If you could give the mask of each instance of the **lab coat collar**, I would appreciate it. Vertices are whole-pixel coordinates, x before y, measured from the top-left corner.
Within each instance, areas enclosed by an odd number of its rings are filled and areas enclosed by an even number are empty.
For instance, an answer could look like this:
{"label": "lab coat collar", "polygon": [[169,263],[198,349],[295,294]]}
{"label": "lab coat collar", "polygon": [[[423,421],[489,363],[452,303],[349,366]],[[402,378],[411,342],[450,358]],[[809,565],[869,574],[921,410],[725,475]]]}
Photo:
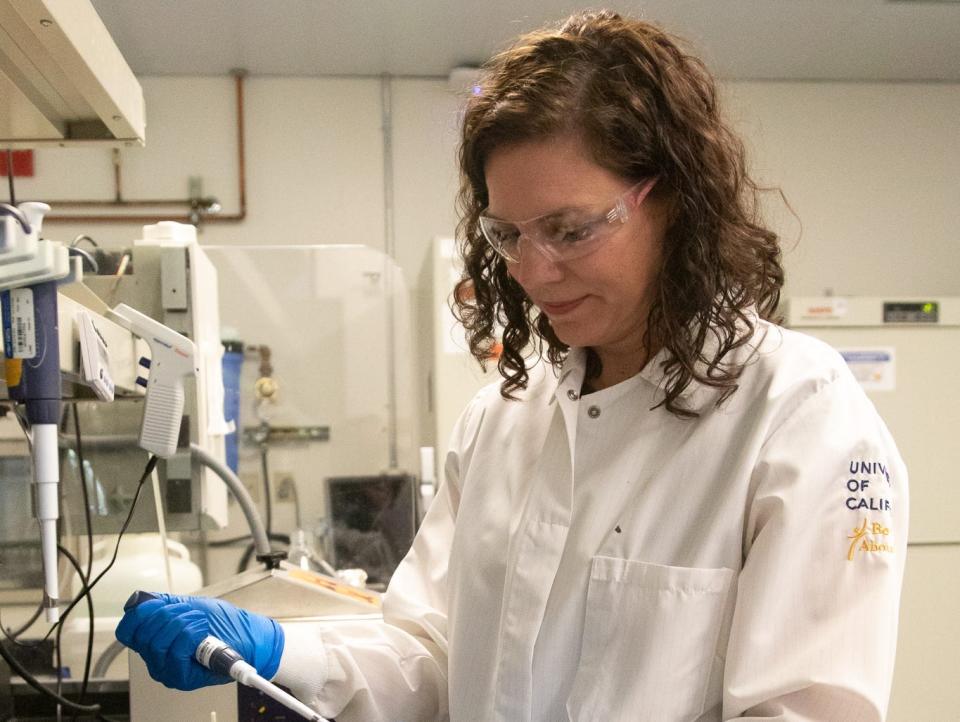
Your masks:
{"label": "lab coat collar", "polygon": [[[586,348],[575,348],[570,349],[561,367],[555,391],[548,401],[552,404],[561,395],[572,389],[579,393],[585,377],[587,356]],[[694,379],[683,389],[678,397],[687,409],[697,412],[702,412],[719,398],[721,392],[717,389]],[[644,367],[638,375],[657,390],[658,398],[665,396],[667,381],[664,366],[669,359],[669,350],[661,349]],[[762,336],[754,339],[744,347],[733,352],[733,358],[724,359],[728,363],[748,363],[756,354],[759,344],[763,341]],[[707,336],[703,352],[704,357],[710,358],[719,346],[719,340],[714,329]],[[759,315],[751,309],[746,312],[756,328],[759,324]],[[701,371],[706,370],[701,363]]]}
{"label": "lab coat collar", "polygon": [[586,369],[586,350],[582,348],[571,347],[559,370],[556,385],[554,392],[548,399],[548,405],[553,405],[561,394],[566,394],[568,390],[575,390],[578,394],[582,387]]}
{"label": "lab coat collar", "polygon": [[[570,349],[561,367],[554,394],[548,399],[551,405],[561,396],[565,396],[570,389],[579,394],[582,388],[586,372],[587,352],[585,348],[574,347]],[[661,397],[665,392],[666,378],[662,367],[669,357],[667,350],[661,350],[645,366],[638,374],[647,384],[655,388]],[[680,395],[689,407],[701,407],[707,403],[709,392],[714,390],[696,381],[692,381]]]}

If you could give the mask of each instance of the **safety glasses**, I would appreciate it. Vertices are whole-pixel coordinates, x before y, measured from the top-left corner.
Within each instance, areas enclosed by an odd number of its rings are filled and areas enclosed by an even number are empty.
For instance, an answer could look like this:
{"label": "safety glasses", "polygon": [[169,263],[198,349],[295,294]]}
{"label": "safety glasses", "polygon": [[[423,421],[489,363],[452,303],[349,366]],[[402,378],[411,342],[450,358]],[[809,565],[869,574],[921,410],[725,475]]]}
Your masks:
{"label": "safety glasses", "polygon": [[543,255],[555,263],[579,258],[595,251],[619,229],[628,219],[631,211],[641,205],[655,184],[657,179],[651,178],[636,184],[614,199],[606,211],[597,212],[595,208],[571,208],[542,215],[525,221],[511,222],[494,218],[481,214],[479,218],[480,227],[485,239],[498,254],[508,262],[519,263],[522,259],[521,239],[525,239]]}

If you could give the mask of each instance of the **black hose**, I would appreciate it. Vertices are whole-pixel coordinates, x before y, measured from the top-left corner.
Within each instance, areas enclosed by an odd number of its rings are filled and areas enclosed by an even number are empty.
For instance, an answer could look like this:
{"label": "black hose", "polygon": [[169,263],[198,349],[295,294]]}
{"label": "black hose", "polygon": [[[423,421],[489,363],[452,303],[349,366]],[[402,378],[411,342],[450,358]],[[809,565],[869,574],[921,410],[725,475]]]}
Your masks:
{"label": "black hose", "polygon": [[[237,573],[241,573],[245,571],[251,560],[256,550],[254,543],[249,543],[245,549],[238,564]],[[271,534],[270,537],[271,541],[278,541],[289,546],[290,544],[290,539],[289,535],[277,534]]]}
{"label": "black hose", "polygon": [[268,538],[272,531],[272,486],[270,480],[268,460],[268,448],[266,442],[260,444],[261,468],[265,498],[265,526]]}
{"label": "black hose", "polygon": [[[90,502],[86,478],[81,431],[77,404],[73,402],[72,407],[77,450],[79,476],[86,528],[88,557],[84,587],[92,574],[94,547]],[[95,632],[95,618],[92,600],[92,596],[88,594],[89,623],[87,645],[79,701],[82,703],[87,691],[92,663],[93,647]],[[76,722],[76,711],[71,719]]]}
{"label": "black hose", "polygon": [[[81,581],[81,589],[85,591],[88,587],[89,577],[84,572],[75,556],[63,546],[58,544],[58,551],[68,559]],[[55,645],[56,653],[57,679],[59,694],[62,677],[61,644],[61,637],[64,622],[68,613],[63,614],[57,628]],[[88,639],[88,654],[91,653],[92,638],[94,615],[92,596],[87,592],[85,596],[87,603],[88,613],[90,624],[90,635]],[[82,705],[86,690],[88,678],[85,678],[82,686],[77,705]],[[81,711],[74,708],[74,717]]]}
{"label": "black hose", "polygon": [[81,712],[93,714],[98,714],[101,709],[100,705],[79,705],[52,691],[43,686],[7,649],[4,645],[0,644],[0,655],[12,669],[15,672],[29,685],[41,693],[51,698],[60,704],[70,709],[74,709]]}

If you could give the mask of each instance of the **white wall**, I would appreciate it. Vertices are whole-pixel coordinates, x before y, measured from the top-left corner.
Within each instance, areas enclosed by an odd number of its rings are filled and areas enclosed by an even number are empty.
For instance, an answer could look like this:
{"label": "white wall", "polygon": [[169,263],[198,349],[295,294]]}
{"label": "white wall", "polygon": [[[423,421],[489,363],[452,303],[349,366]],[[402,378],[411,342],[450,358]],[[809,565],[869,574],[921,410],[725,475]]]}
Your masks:
{"label": "white wall", "polygon": [[[762,182],[781,186],[803,225],[799,241],[786,255],[789,294],[820,295],[827,289],[846,295],[943,295],[960,293],[960,281],[957,277],[960,235],[960,145],[957,141],[960,128],[960,85],[941,84],[761,83],[730,83],[728,107],[751,147],[754,167]],[[789,247],[795,243],[800,226],[783,211],[781,204],[775,217]]]}
{"label": "white wall", "polygon": [[[379,80],[250,78],[246,81],[245,96],[248,220],[238,224],[207,224],[202,227],[201,242],[214,244],[295,243],[358,243],[383,248],[383,169]],[[142,78],[148,116],[147,147],[122,149],[124,199],[186,198],[189,176],[202,176],[204,193],[220,198],[226,214],[238,211],[234,81],[230,78]],[[113,187],[110,152],[102,149],[52,149],[38,151],[36,180],[18,182],[18,197],[112,199]],[[47,231],[69,237],[81,231],[121,245],[139,236],[139,225],[49,224]]]}

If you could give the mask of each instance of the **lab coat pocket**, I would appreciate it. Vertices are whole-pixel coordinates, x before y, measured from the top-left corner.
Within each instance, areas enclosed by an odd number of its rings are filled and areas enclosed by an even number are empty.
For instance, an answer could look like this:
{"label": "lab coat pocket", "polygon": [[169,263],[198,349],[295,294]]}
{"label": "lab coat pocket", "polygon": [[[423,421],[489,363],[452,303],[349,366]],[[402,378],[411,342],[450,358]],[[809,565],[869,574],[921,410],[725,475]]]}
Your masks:
{"label": "lab coat pocket", "polygon": [[723,623],[727,597],[735,572],[725,568],[712,569],[671,567],[625,559],[597,556],[592,561],[580,663],[567,704],[568,717],[577,722],[592,720],[643,722],[678,722],[695,719],[704,711],[712,666],[718,653],[718,639]]}

